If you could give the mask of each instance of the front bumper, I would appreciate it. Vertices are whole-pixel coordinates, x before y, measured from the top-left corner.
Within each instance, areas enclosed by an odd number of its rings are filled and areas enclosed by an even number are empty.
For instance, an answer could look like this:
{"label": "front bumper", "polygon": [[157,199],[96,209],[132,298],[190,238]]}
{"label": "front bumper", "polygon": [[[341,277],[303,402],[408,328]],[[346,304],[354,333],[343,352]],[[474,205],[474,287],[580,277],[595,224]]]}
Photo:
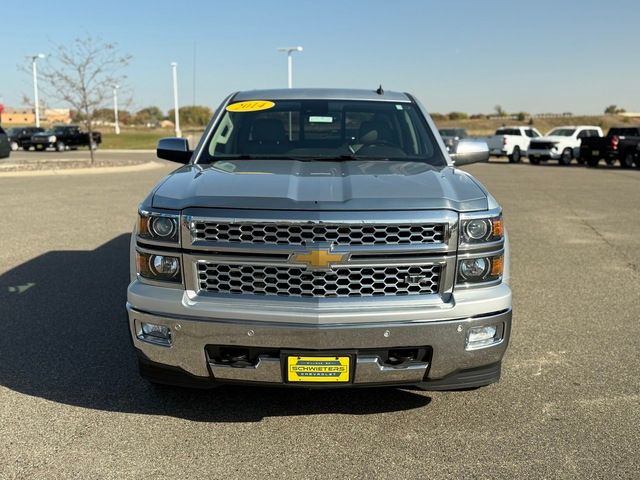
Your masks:
{"label": "front bumper", "polygon": [[533,158],[543,160],[557,160],[561,158],[562,154],[560,151],[556,151],[549,149],[537,149],[533,150],[528,150],[527,155],[529,158]]}
{"label": "front bumper", "polygon": [[[378,321],[354,323],[310,324],[250,321],[170,315],[144,311],[127,304],[130,330],[135,348],[145,365],[164,366],[206,384],[233,382],[263,385],[287,385],[281,354],[259,355],[253,365],[240,367],[218,364],[208,353],[208,346],[223,346],[236,348],[273,349],[304,354],[328,352],[349,352],[353,354],[355,366],[350,386],[383,385],[415,385],[425,388],[462,388],[491,383],[498,380],[500,373],[500,363],[508,345],[512,314],[510,308],[490,313],[460,318],[437,320]],[[423,348],[430,352],[428,357],[400,365],[387,365],[372,351],[410,347]],[[500,336],[490,346],[472,350],[466,348],[467,331],[472,327],[496,325]],[[141,321],[171,328],[172,342],[170,346],[158,345],[142,339],[140,333]],[[505,286],[508,298],[510,305],[510,290]]]}

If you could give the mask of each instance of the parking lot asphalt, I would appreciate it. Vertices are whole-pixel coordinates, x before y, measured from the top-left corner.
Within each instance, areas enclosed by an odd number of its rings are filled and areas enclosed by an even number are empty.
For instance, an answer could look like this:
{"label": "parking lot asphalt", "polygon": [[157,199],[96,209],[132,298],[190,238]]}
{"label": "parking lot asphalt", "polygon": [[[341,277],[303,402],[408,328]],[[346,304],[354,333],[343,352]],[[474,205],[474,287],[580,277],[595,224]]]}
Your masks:
{"label": "parking lot asphalt", "polygon": [[139,379],[127,330],[124,308],[128,278],[128,244],[138,202],[172,165],[136,173],[0,178],[0,198],[5,214],[0,239],[0,478],[527,478],[638,478],[640,461],[640,385],[637,356],[640,343],[640,170],[570,168],[494,162],[468,167],[502,204],[511,242],[514,328],[500,383],[477,390],[435,393],[396,389],[322,391],[234,388],[198,391],[154,387]]}

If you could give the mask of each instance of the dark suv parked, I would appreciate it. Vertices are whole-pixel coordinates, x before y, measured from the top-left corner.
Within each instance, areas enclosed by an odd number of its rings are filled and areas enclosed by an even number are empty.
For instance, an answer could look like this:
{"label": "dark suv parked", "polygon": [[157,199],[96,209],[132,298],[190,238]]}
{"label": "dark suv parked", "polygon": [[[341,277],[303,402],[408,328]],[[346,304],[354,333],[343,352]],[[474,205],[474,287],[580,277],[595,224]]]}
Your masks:
{"label": "dark suv parked", "polygon": [[4,130],[0,126],[0,158],[6,158],[10,156],[10,149],[8,137]]}
{"label": "dark suv parked", "polygon": [[78,147],[85,146],[95,150],[102,140],[100,132],[93,132],[91,142],[89,139],[89,134],[80,130],[79,126],[71,125],[58,125],[40,133],[37,133],[31,136],[30,143],[36,150],[43,150],[47,148],[54,148],[58,151],[64,151],[68,149],[77,149]]}
{"label": "dark suv parked", "polygon": [[29,149],[31,136],[37,133],[43,132],[45,130],[43,128],[35,127],[15,127],[7,129],[7,133],[11,150],[14,151],[18,150],[20,148]]}

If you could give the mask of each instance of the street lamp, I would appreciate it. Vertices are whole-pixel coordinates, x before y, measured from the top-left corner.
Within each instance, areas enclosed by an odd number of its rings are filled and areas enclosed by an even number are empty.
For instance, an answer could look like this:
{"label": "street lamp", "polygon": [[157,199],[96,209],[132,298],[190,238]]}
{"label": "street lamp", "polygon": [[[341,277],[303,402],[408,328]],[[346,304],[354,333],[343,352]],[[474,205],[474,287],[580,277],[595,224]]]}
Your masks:
{"label": "street lamp", "polygon": [[120,129],[118,115],[118,102],[117,91],[120,87],[119,85],[115,84],[113,87],[114,108],[115,130],[115,134],[118,135],[120,134]]}
{"label": "street lamp", "polygon": [[278,48],[277,51],[283,52],[287,52],[288,68],[288,88],[293,88],[293,77],[292,52],[303,52],[303,46],[296,46],[294,47],[286,47]]}
{"label": "street lamp", "polygon": [[36,127],[40,127],[39,104],[38,94],[37,79],[37,68],[36,63],[38,59],[45,59],[45,54],[40,53],[31,57],[32,61],[33,79],[34,92],[35,114],[35,121]]}
{"label": "street lamp", "polygon": [[181,137],[181,134],[179,120],[178,94],[177,79],[177,62],[173,62],[170,64],[172,68],[173,84],[174,107],[175,129],[175,133],[176,137]]}

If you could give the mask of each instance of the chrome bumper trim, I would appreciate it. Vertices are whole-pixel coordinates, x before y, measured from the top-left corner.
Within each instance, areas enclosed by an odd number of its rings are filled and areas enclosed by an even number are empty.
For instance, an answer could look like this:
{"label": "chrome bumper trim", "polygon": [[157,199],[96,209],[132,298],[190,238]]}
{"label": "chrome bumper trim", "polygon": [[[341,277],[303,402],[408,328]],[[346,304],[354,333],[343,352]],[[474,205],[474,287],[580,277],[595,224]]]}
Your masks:
{"label": "chrome bumper trim", "polygon": [[394,367],[382,365],[378,357],[372,357],[365,356],[357,358],[354,382],[355,384],[378,383],[418,383],[424,380],[429,364],[423,362],[419,362],[405,366]]}
{"label": "chrome bumper trim", "polygon": [[[364,356],[357,358],[353,384],[382,383],[418,383],[423,381],[429,365],[428,363],[419,362],[405,366],[394,367],[382,365],[378,357]],[[216,380],[245,382],[268,383],[283,383],[282,370],[280,359],[263,356],[260,356],[256,366],[237,368],[232,366],[209,363],[213,375]]]}
{"label": "chrome bumper trim", "polygon": [[[266,381],[258,378],[275,378],[275,369],[281,377],[280,367],[265,359],[260,363],[260,367],[246,369],[229,367],[210,369],[205,349],[205,345],[231,345],[241,347],[262,347],[293,350],[353,350],[378,348],[382,349],[431,346],[433,350],[431,366],[422,373],[429,371],[426,379],[438,379],[458,370],[473,368],[496,363],[501,360],[508,345],[512,314],[511,310],[475,317],[454,320],[321,325],[301,325],[231,321],[170,317],[140,311],[127,304],[129,323],[134,346],[152,362],[180,368],[196,376],[211,378],[211,369],[217,378],[229,378],[234,375],[245,375],[238,380],[253,381]],[[405,382],[417,378],[421,367],[404,371],[388,371],[386,366],[381,367],[361,356],[356,364],[356,378],[358,383]],[[465,349],[466,335],[469,327],[486,325],[503,325],[503,340],[490,347],[471,351]],[[142,321],[168,326],[172,332],[172,343],[170,347],[151,344],[139,339],[135,333]],[[405,375],[412,379],[407,381]]]}

